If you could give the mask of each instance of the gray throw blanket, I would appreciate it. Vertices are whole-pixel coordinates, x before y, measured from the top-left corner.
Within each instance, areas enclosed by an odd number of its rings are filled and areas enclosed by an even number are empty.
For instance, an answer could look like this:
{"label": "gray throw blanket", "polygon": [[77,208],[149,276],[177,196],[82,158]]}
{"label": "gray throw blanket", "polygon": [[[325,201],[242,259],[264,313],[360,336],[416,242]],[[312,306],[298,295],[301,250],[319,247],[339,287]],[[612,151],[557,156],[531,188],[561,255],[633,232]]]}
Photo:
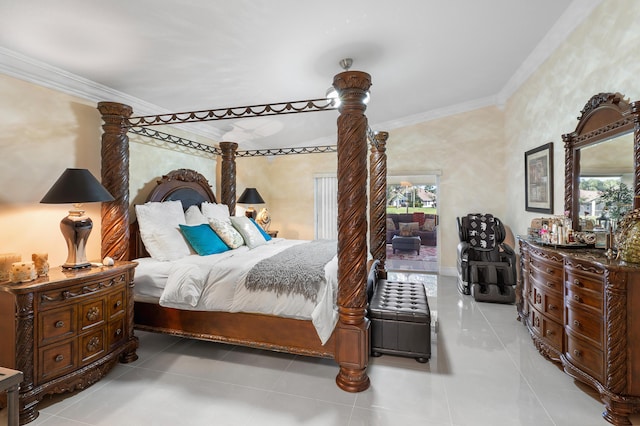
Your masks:
{"label": "gray throw blanket", "polygon": [[260,261],[249,271],[245,283],[246,288],[253,291],[264,290],[275,291],[278,295],[296,293],[302,295],[309,300],[316,302],[320,285],[325,278],[324,266],[337,254],[337,240],[316,240],[290,247],[275,255]]}

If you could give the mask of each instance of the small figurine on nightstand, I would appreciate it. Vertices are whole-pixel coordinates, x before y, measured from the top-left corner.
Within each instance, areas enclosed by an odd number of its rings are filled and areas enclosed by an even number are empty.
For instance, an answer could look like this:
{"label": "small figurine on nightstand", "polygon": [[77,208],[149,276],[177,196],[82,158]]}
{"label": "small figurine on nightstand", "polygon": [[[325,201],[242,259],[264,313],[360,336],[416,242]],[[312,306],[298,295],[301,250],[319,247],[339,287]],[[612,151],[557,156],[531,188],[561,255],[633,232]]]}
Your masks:
{"label": "small figurine on nightstand", "polygon": [[40,277],[47,276],[49,271],[48,253],[32,253],[32,260],[34,263],[37,276]]}

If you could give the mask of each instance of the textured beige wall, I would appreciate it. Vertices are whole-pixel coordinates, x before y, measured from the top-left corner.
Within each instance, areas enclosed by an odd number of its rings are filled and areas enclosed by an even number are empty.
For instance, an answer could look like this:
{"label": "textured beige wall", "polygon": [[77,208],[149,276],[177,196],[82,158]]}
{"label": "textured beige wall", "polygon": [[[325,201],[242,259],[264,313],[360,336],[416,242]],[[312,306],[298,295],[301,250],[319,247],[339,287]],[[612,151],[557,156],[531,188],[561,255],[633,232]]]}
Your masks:
{"label": "textured beige wall", "polygon": [[438,194],[438,213],[440,218],[438,230],[438,245],[441,262],[441,272],[449,274],[455,273],[456,259],[456,248],[459,241],[456,222],[456,217],[474,212],[491,213],[502,218],[506,210],[506,183],[504,178],[507,169],[503,128],[503,114],[497,107],[489,107],[435,120],[400,129],[391,130],[387,146],[388,166],[389,174],[401,174],[405,172],[440,171]]}
{"label": "textured beige wall", "polygon": [[322,154],[311,154],[247,158],[238,158],[237,163],[237,191],[239,196],[246,187],[256,187],[265,201],[265,205],[255,206],[258,211],[261,207],[266,207],[271,214],[272,220],[270,229],[279,231],[278,236],[293,239],[314,239],[314,174],[329,173],[335,174],[337,167],[337,153],[324,153]]}
{"label": "textured beige wall", "polygon": [[[60,220],[68,214],[69,205],[40,205],[40,200],[67,167],[88,168],[99,180],[101,174],[100,147],[102,121],[95,104],[61,93],[0,74],[0,129],[0,152],[2,164],[0,171],[0,253],[15,252],[22,255],[23,260],[29,260],[33,252],[48,252],[50,265],[59,265],[66,260],[67,248],[59,227]],[[215,186],[216,159],[193,155],[188,149],[178,148],[147,138],[141,138],[134,135],[130,143],[131,165],[130,185],[132,201],[143,202],[149,187],[158,177],[180,166],[200,170]],[[95,224],[87,245],[87,256],[91,261],[100,259],[100,236],[101,214],[99,203],[91,203],[84,206]],[[187,136],[183,131],[172,133]]]}
{"label": "textured beige wall", "polygon": [[[100,117],[94,105],[61,93],[0,75],[0,129],[0,149],[2,165],[0,172],[0,253],[15,252],[22,255],[23,260],[31,260],[31,252],[48,252],[51,265],[59,265],[66,260],[67,247],[59,228],[60,220],[68,214],[69,205],[51,205],[39,204],[40,200],[67,167],[88,168],[99,180],[100,176]],[[100,204],[86,204],[86,211],[94,221],[94,230],[88,241],[87,254],[94,258],[100,256]]]}
{"label": "textured beige wall", "polygon": [[640,20],[640,2],[633,0],[606,0],[568,38],[565,42],[508,101],[505,111],[505,133],[508,137],[509,145],[508,162],[519,166],[510,168],[507,177],[509,200],[505,221],[513,225],[514,233],[525,234],[532,218],[542,216],[538,213],[525,212],[524,187],[524,152],[548,142],[554,142],[554,213],[560,215],[564,210],[564,148],[561,135],[575,131],[579,112],[593,95],[602,92],[620,92],[634,101],[640,99],[640,86],[637,81],[640,70],[640,28],[637,24]]}

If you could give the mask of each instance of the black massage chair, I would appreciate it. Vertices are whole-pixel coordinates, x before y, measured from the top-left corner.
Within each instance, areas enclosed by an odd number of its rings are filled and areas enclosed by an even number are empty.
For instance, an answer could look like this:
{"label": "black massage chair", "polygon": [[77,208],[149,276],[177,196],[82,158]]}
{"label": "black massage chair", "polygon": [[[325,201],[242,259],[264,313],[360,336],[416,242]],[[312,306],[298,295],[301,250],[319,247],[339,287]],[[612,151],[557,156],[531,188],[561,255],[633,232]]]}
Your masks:
{"label": "black massage chair", "polygon": [[457,218],[460,242],[457,249],[458,289],[463,294],[472,294],[475,300],[484,302],[515,303],[515,287],[517,279],[516,264],[516,256],[513,248],[504,243],[506,235],[505,227],[499,219],[490,214],[470,214]]}

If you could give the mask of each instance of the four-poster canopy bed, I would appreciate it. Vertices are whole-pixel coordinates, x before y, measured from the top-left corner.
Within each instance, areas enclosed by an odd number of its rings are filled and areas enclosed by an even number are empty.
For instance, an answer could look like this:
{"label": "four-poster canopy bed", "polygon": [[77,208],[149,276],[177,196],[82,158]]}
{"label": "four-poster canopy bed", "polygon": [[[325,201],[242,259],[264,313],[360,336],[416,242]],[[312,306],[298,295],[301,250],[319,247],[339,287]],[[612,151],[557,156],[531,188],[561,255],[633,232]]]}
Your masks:
{"label": "four-poster canopy bed", "polygon": [[[337,301],[338,321],[328,341],[322,345],[310,321],[254,313],[209,311],[188,311],[164,307],[155,303],[135,302],[135,326],[139,329],[307,355],[334,358],[340,366],[336,381],[341,389],[351,392],[363,391],[370,386],[366,371],[370,351],[369,322],[366,317],[367,299],[366,288],[368,275],[367,220],[367,180],[370,194],[370,251],[378,274],[384,274],[385,249],[386,159],[385,146],[388,135],[385,131],[375,134],[368,129],[364,100],[371,84],[370,75],[357,71],[345,71],[335,76],[333,85],[341,95],[340,115],[337,120],[338,231],[337,254]],[[135,224],[130,228],[129,207],[129,141],[127,133],[132,127],[145,128],[149,126],[335,109],[329,100],[314,100],[291,103],[131,118],[134,111],[127,105],[103,101],[97,106],[104,120],[102,142],[102,183],[115,198],[114,202],[102,204],[102,255],[119,260],[132,260],[142,256],[144,247],[138,237]],[[196,194],[195,199],[186,203],[217,202],[208,183],[199,173],[187,170],[177,170],[162,178],[147,200],[155,202],[181,198],[183,193]],[[235,209],[237,143],[221,141],[221,190],[219,203],[226,204],[232,215]],[[370,176],[367,176],[367,138],[371,139]]]}

